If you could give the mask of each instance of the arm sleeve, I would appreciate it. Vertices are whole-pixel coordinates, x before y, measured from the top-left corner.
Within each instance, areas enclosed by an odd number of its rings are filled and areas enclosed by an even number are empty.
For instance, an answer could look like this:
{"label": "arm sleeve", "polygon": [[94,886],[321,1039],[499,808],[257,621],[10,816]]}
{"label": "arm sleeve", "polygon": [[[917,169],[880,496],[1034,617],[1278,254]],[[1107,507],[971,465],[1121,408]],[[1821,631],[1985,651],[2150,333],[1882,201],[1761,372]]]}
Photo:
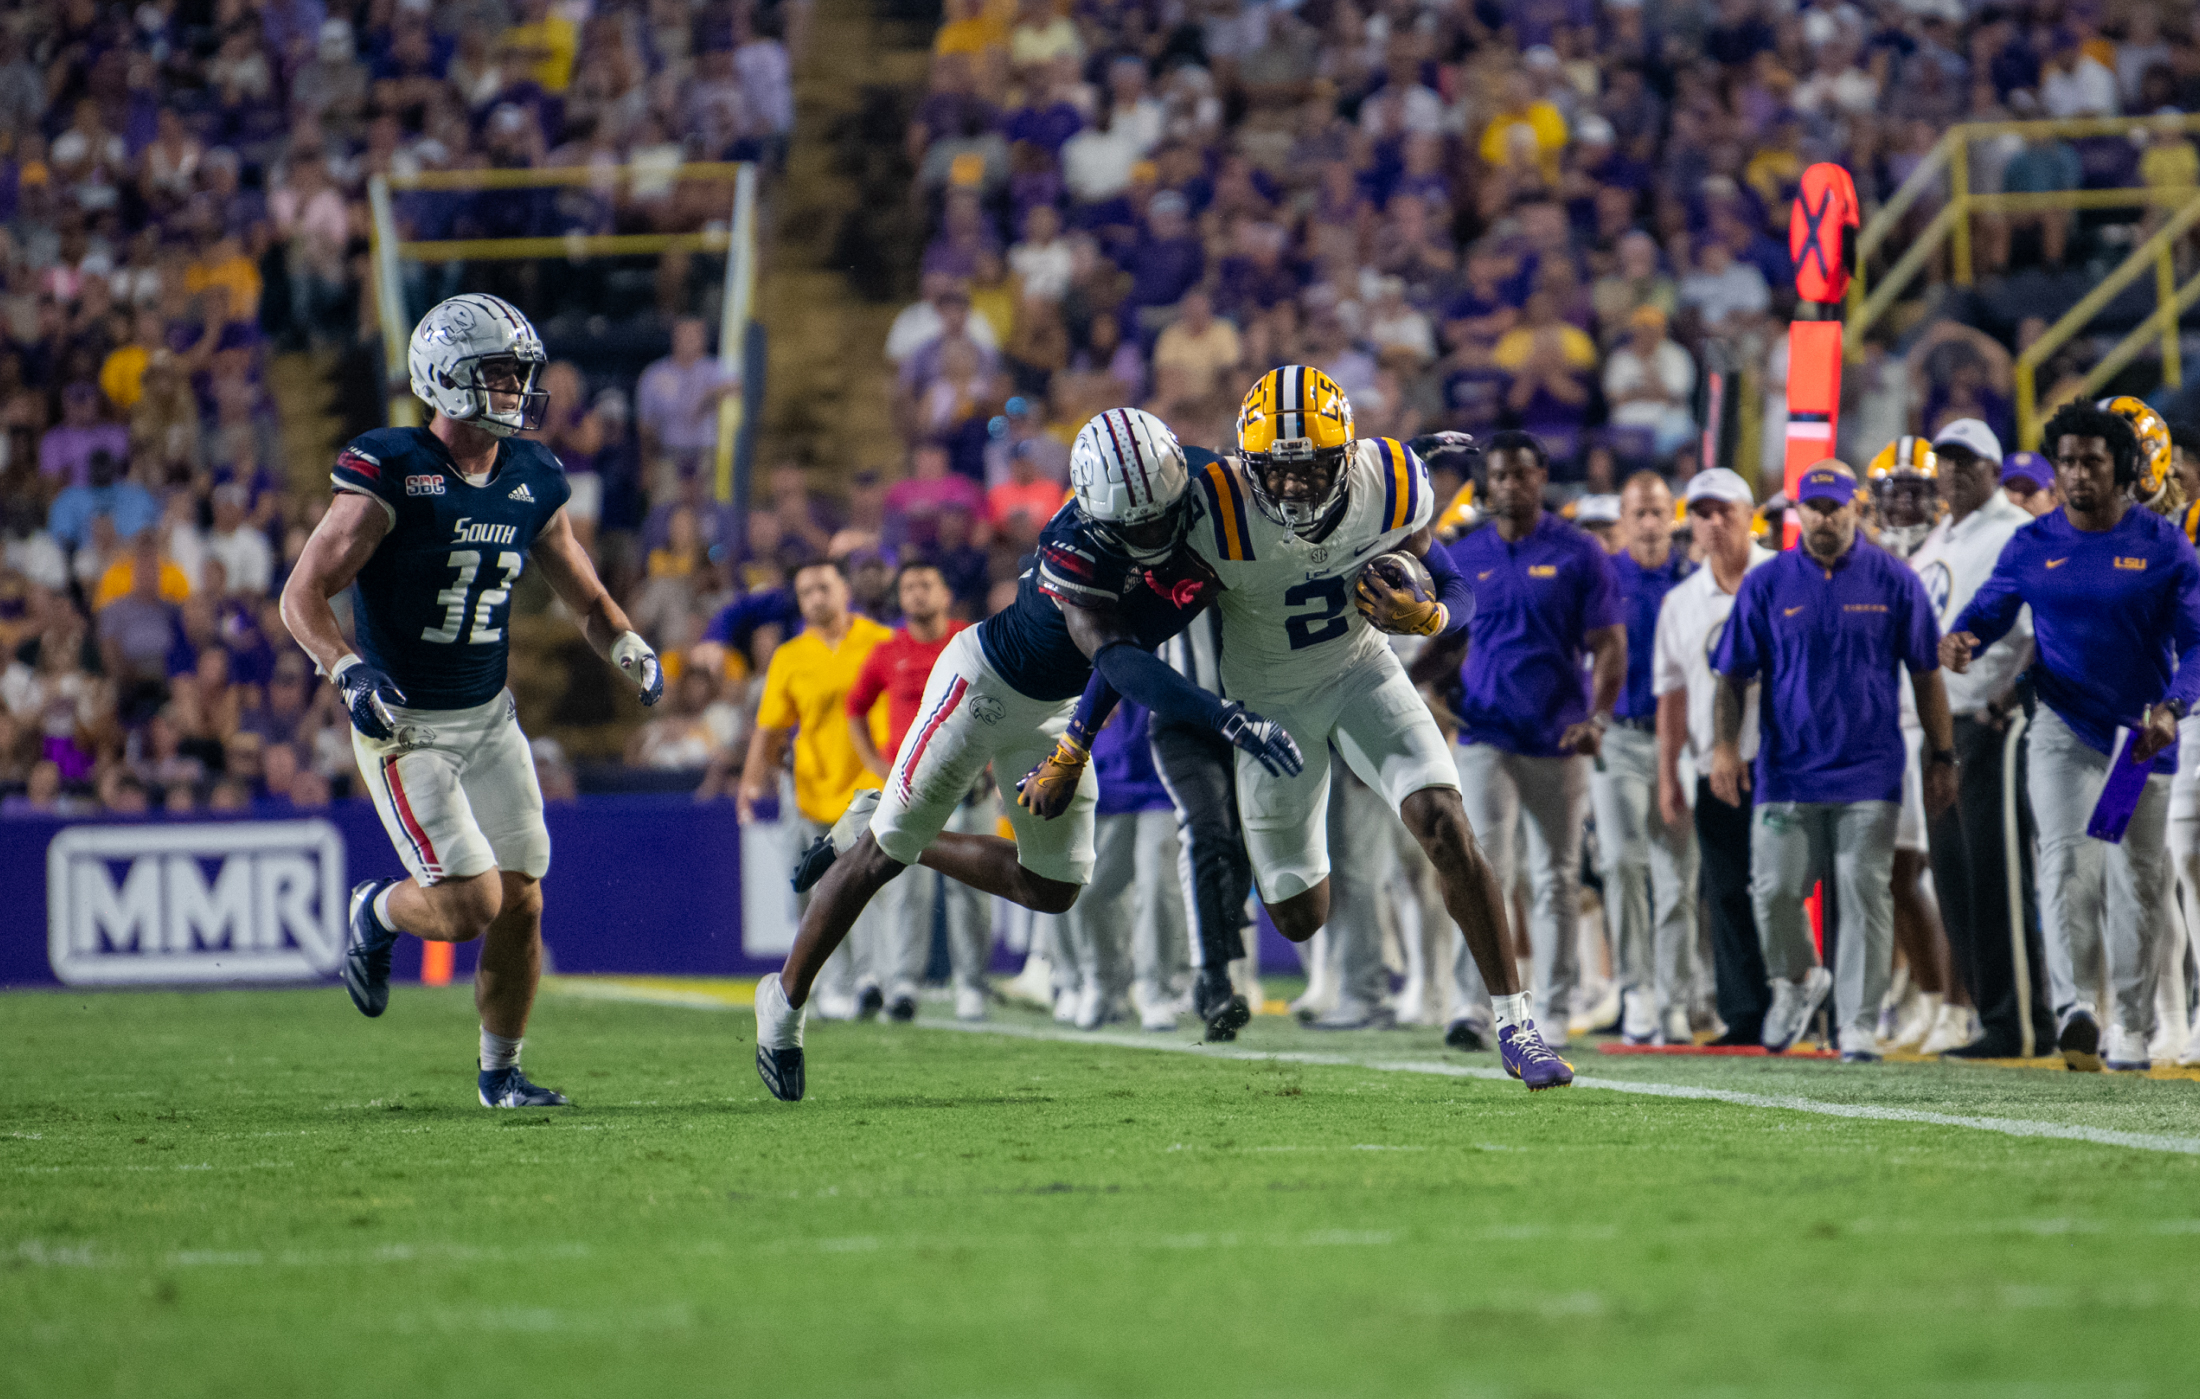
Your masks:
{"label": "arm sleeve", "polygon": [[1475,600],[1471,584],[1452,559],[1449,551],[1442,543],[1432,543],[1422,560],[1436,586],[1437,599],[1447,610],[1447,626],[1439,635],[1448,635],[1463,632],[1474,614]]}
{"label": "arm sleeve", "polygon": [[1903,660],[1911,674],[1921,674],[1939,669],[1938,646],[1941,635],[1930,597],[1920,576],[1905,567],[1902,572],[1906,613],[1902,626]]}
{"label": "arm sleeve", "polygon": [[1153,654],[1124,639],[1102,647],[1094,659],[1096,679],[1103,677],[1115,690],[1149,709],[1157,718],[1170,722],[1219,728],[1225,716],[1224,702],[1217,696],[1194,685]]}
{"label": "arm sleeve", "polygon": [[1967,631],[1979,637],[1978,651],[1991,645],[2007,633],[2025,602],[2016,582],[2018,540],[2014,538],[2005,546],[1992,572],[1951,626],[1950,631]]}
{"label": "arm sleeve", "polygon": [[846,712],[853,717],[867,716],[886,686],[886,677],[881,648],[874,648],[865,660],[847,697]]}
{"label": "arm sleeve", "polygon": [[1067,730],[1067,736],[1089,751],[1096,735],[1120,702],[1121,696],[1096,666],[1087,686],[1081,695]]}
{"label": "arm sleeve", "polygon": [[759,728],[791,729],[799,726],[800,717],[789,688],[788,679],[789,667],[785,660],[786,652],[783,645],[772,657],[767,669],[765,683],[756,719]]}
{"label": "arm sleeve", "polygon": [[1748,680],[1756,676],[1763,662],[1755,622],[1764,588],[1754,585],[1762,570],[1746,576],[1737,594],[1735,606],[1709,661],[1713,673]]}

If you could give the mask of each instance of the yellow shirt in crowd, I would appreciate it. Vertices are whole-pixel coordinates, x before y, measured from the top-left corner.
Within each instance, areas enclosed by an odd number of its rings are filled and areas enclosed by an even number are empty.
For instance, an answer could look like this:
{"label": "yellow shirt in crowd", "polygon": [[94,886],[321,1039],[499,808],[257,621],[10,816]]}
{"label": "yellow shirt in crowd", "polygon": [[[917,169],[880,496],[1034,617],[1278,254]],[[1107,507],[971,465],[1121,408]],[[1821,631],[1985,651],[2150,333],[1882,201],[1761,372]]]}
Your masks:
{"label": "yellow shirt in crowd", "polygon": [[[810,820],[824,825],[839,820],[856,790],[883,785],[861,762],[850,734],[844,705],[871,650],[891,636],[889,628],[856,614],[838,647],[830,646],[815,630],[807,630],[782,644],[771,656],[757,719],[759,727],[797,729],[793,742],[796,807]],[[884,741],[874,724],[874,739]]]}
{"label": "yellow shirt in crowd", "polygon": [[512,26],[504,32],[503,41],[507,48],[540,55],[529,69],[530,77],[547,92],[561,95],[570,85],[577,55],[577,29],[572,20],[549,13],[540,21]]}
{"label": "yellow shirt in crowd", "polygon": [[[125,557],[112,564],[102,572],[94,591],[92,602],[93,610],[97,611],[130,593],[135,586],[135,570],[133,558]],[[179,605],[189,599],[191,591],[187,575],[173,561],[163,560],[160,566],[159,596],[166,602]]]}

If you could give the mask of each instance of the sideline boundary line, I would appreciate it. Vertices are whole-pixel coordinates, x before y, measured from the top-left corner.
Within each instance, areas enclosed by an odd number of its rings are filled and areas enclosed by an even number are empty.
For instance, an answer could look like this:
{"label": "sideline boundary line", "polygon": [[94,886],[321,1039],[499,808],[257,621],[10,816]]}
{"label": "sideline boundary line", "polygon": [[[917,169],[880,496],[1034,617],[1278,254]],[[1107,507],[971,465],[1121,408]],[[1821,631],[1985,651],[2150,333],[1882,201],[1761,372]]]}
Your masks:
{"label": "sideline boundary line", "polygon": [[[1960,1115],[1899,1107],[1838,1103],[1792,1095],[1775,1095],[1577,1074],[1573,1087],[1656,1097],[1714,1102],[1743,1107],[1791,1111],[1840,1118],[1962,1128],[2022,1138],[2044,1138],[2175,1154],[2200,1155],[2200,1137],[2170,1136],[2023,1119]],[[989,1021],[973,1023],[919,1019],[913,1022],[915,1028],[1076,1045],[1186,1054],[1243,1062],[1274,1062],[1508,1082],[1512,1082],[1502,1069],[1427,1060],[1364,1060],[1336,1054],[1242,1049],[1158,1037],[1140,1038],[1119,1033],[1066,1031]],[[674,998],[655,988],[636,988],[630,993],[613,983],[597,982],[578,994],[593,998],[726,1011],[739,1009],[731,1000],[707,994]]]}

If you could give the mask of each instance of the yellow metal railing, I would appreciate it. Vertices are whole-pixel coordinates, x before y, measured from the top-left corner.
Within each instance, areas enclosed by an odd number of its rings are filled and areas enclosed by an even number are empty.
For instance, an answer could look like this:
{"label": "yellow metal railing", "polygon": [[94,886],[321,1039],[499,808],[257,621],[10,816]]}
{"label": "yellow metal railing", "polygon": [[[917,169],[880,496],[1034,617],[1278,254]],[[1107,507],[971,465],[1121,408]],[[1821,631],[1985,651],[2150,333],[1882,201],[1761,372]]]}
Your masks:
{"label": "yellow metal railing", "polygon": [[[749,367],[744,362],[756,274],[757,167],[743,162],[696,162],[671,166],[631,164],[515,169],[449,170],[372,177],[369,182],[373,290],[383,337],[390,421],[395,425],[418,425],[421,407],[407,389],[406,351],[412,327],[403,304],[400,263],[661,255],[673,252],[725,252],[727,259],[722,307],[720,362],[728,382],[741,382]],[[668,187],[683,183],[731,184],[734,192],[726,221],[694,232],[404,241],[399,238],[391,198],[392,190],[478,190],[586,186],[601,188]],[[741,392],[721,397],[715,471],[716,494],[722,502],[735,496],[734,460],[745,408]]]}
{"label": "yellow metal railing", "polygon": [[[1969,188],[1969,154],[1972,143],[2010,134],[2029,139],[2125,135],[2142,130],[2200,133],[2200,115],[2191,116],[1965,123],[1952,126],[1859,232],[1857,267],[1847,296],[1846,343],[1851,358],[1861,357],[1868,333],[1947,247],[1949,280],[1966,288],[1973,283],[1972,216],[1976,214],[2027,214],[2149,207],[2172,211],[2169,220],[2019,356],[2015,372],[2019,440],[2024,449],[2035,448],[2039,429],[2037,367],[2078,333],[2128,285],[2151,267],[2156,276],[2157,308],[2088,373],[2081,392],[2090,395],[2139,355],[2151,340],[2159,345],[2165,385],[2182,386],[2178,318],[2200,298],[2200,277],[2179,288],[2174,265],[2175,244],[2200,222],[2200,190],[2150,187],[1977,195]],[[1876,281],[1870,277],[1871,262],[1914,209],[1945,180],[1946,198],[1929,222]]]}

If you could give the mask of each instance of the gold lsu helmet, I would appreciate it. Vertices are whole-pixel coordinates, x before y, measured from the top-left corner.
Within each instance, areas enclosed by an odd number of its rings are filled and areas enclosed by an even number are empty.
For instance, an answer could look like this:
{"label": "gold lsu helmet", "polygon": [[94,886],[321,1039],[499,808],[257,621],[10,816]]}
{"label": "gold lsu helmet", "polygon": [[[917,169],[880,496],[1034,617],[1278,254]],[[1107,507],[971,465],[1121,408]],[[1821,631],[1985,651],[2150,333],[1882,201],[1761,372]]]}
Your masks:
{"label": "gold lsu helmet", "polygon": [[[1249,491],[1257,508],[1267,517],[1295,533],[1312,528],[1328,516],[1342,498],[1347,477],[1346,460],[1355,440],[1351,406],[1339,385],[1319,368],[1303,365],[1286,365],[1263,374],[1244,398],[1236,429],[1238,454],[1245,465]],[[1279,492],[1281,479],[1304,476],[1308,489],[1303,499],[1285,500]]]}
{"label": "gold lsu helmet", "polygon": [[1875,489],[1888,482],[1901,479],[1935,481],[1940,473],[1937,453],[1925,438],[1911,435],[1904,435],[1897,438],[1873,457],[1867,468],[1867,479]]}
{"label": "gold lsu helmet", "polygon": [[2141,399],[2131,395],[2121,395],[2097,401],[2096,406],[2125,420],[2139,441],[2138,477],[2132,488],[2133,497],[2142,503],[2157,504],[2170,480],[2172,445],[2171,433],[2165,420]]}

